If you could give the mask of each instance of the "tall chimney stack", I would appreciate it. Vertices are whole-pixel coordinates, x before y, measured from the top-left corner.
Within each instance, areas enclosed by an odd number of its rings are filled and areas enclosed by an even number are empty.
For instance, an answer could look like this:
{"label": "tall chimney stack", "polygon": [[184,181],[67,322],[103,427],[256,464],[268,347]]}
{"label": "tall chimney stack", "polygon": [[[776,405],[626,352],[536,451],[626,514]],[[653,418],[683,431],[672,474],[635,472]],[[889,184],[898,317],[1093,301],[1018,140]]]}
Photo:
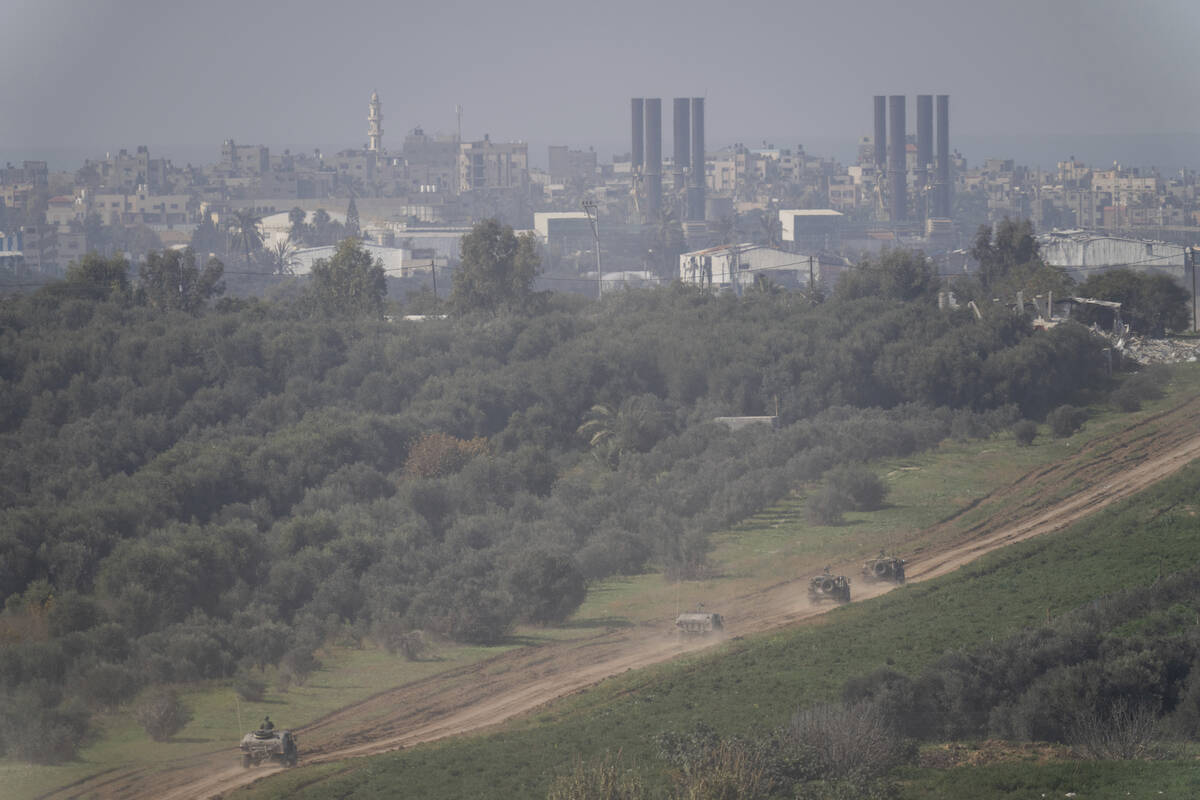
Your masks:
{"label": "tall chimney stack", "polygon": [[[673,105],[673,196],[686,200],[684,192],[685,188],[685,171],[690,165],[690,98],[674,98]],[[686,209],[681,209],[680,217],[684,216]]]}
{"label": "tall chimney stack", "polygon": [[632,133],[631,158],[631,172],[636,172],[641,170],[644,164],[644,98],[631,98]]}
{"label": "tall chimney stack", "polygon": [[888,170],[890,188],[889,207],[891,221],[894,223],[906,220],[907,196],[906,148],[906,98],[902,95],[892,95],[889,100],[890,120],[890,138]]}
{"label": "tall chimney stack", "polygon": [[873,138],[875,165],[881,177],[887,165],[886,111],[886,96],[879,95],[874,97],[874,140]]}
{"label": "tall chimney stack", "polygon": [[658,220],[661,213],[662,205],[662,129],[661,98],[645,98],[644,112],[645,116],[645,181],[647,201],[647,220]]}
{"label": "tall chimney stack", "polygon": [[935,214],[942,218],[950,218],[952,214],[950,164],[949,131],[949,95],[938,95],[936,100],[937,106],[937,173],[935,187]]}
{"label": "tall chimney stack", "polygon": [[917,95],[917,186],[923,197],[930,178],[929,169],[933,162],[933,95]]}
{"label": "tall chimney stack", "polygon": [[692,128],[690,185],[688,189],[688,221],[704,221],[706,217],[706,171],[704,129],[704,97],[693,97],[691,100]]}

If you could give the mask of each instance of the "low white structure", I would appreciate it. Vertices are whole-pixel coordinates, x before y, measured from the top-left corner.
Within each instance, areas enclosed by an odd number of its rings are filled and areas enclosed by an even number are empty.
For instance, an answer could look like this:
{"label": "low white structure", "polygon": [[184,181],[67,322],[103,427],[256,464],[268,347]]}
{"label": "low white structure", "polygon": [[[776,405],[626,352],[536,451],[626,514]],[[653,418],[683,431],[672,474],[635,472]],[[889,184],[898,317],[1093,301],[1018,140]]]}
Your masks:
{"label": "low white structure", "polygon": [[[440,270],[448,266],[445,257],[437,255],[431,250],[425,250],[396,247],[387,247],[361,241],[360,246],[381,263],[388,277],[405,277],[429,272],[436,267]],[[318,260],[331,258],[337,250],[335,245],[300,249],[295,252],[294,275],[306,275],[311,272],[313,264]]]}
{"label": "low white structure", "polygon": [[806,242],[812,239],[836,238],[840,232],[841,223],[845,214],[833,209],[789,209],[778,211],[781,228],[782,242]]}
{"label": "low white structure", "polygon": [[1183,278],[1187,247],[1174,243],[1104,235],[1082,230],[1054,231],[1037,236],[1040,254],[1047,264],[1064,268],[1080,281],[1104,267],[1127,267],[1140,271],[1158,271]]}
{"label": "low white structure", "polygon": [[679,278],[682,283],[730,289],[738,292],[753,284],[756,275],[765,275],[775,284],[790,287],[807,287],[811,271],[814,280],[820,281],[820,261],[814,256],[795,254],[751,243],[739,243],[720,246],[682,254],[679,258]]}
{"label": "low white structure", "polygon": [[534,212],[534,231],[542,242],[547,242],[552,236],[585,237],[590,240],[592,236],[592,228],[586,212],[580,211],[568,212]]}

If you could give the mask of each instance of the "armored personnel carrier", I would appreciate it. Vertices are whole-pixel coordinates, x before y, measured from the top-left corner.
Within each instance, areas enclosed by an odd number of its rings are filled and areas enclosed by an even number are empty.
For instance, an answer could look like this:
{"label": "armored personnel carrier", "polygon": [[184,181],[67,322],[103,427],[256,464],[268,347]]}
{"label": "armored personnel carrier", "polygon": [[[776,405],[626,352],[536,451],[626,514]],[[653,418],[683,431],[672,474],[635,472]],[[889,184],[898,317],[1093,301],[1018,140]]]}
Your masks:
{"label": "armored personnel carrier", "polygon": [[255,731],[245,734],[240,743],[242,766],[246,768],[260,764],[265,761],[274,761],[289,766],[296,766],[298,759],[297,739],[290,730],[277,731],[273,729],[261,728]]}
{"label": "armored personnel carrier", "polygon": [[677,630],[682,634],[688,636],[702,636],[721,631],[723,627],[723,617],[718,613],[704,611],[702,603],[697,605],[696,611],[682,613],[677,616],[675,623]]}

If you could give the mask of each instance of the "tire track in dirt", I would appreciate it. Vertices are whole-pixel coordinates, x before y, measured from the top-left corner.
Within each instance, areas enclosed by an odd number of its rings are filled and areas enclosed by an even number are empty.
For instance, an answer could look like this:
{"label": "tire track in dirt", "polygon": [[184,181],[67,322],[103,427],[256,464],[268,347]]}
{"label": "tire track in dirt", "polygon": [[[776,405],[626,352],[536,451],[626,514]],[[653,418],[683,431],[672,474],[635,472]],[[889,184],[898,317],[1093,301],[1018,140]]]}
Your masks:
{"label": "tire track in dirt", "polygon": [[[669,622],[608,631],[576,641],[523,648],[383,692],[297,729],[305,765],[381,753],[466,732],[484,730],[625,671],[655,664],[715,643],[680,641],[670,636]],[[924,540],[953,536],[955,544],[913,556],[906,569],[910,582],[938,577],[1005,545],[1060,530],[1090,513],[1136,493],[1200,457],[1200,396],[1092,443],[1052,465],[1038,467],[921,534]],[[231,746],[205,755],[183,758],[155,766],[111,770],[41,796],[38,800],[74,798],[117,798],[166,800],[217,797],[284,769],[272,766],[244,770],[236,764],[236,749]],[[739,634],[755,634],[817,618],[832,608],[808,605],[804,580],[782,582],[731,600],[725,615]],[[889,584],[856,585],[855,600],[868,599],[895,588]],[[967,513],[980,515],[980,522],[964,527],[960,523]],[[1058,498],[1076,483],[1086,488]],[[840,565],[840,571],[854,571],[857,565]]]}

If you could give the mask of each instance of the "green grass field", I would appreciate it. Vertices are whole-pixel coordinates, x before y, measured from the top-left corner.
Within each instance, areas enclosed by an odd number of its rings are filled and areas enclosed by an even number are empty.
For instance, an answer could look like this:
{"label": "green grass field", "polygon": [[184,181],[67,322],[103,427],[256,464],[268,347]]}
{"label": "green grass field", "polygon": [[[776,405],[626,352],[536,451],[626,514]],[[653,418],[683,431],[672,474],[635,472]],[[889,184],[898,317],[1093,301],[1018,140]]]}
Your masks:
{"label": "green grass field", "polygon": [[[797,707],[838,696],[845,679],[887,665],[912,673],[950,649],[968,647],[1036,624],[1106,593],[1152,582],[1167,564],[1193,565],[1200,556],[1195,502],[1200,490],[1200,463],[1178,475],[1063,532],[1009,547],[950,575],[833,611],[827,623],[728,643],[714,650],[608,681],[485,736],[463,738],[343,765],[316,779],[301,768],[237,794],[243,798],[420,797],[543,797],[550,778],[576,759],[619,749],[627,763],[655,768],[652,737],[663,730],[683,731],[702,721],[723,733],[763,733],[783,723]],[[1064,775],[1087,775],[1092,784],[1114,784],[1099,765],[1070,764],[1060,766],[996,766],[982,778],[997,787],[1027,783],[1056,787]],[[989,797],[968,790],[971,772],[914,770],[906,776],[911,797]],[[1121,785],[1134,785],[1142,764],[1111,766],[1124,775]],[[1163,786],[1178,787],[1193,779],[1183,772],[1163,779]]]}
{"label": "green grass field", "polygon": [[1195,761],[1124,762],[1093,762],[1073,761],[1038,764],[1010,763],[955,768],[947,770],[915,769],[901,771],[901,800],[930,800],[948,798],[970,798],[974,800],[996,800],[1015,798],[1061,798],[1073,796],[1088,800],[1126,800],[1130,798],[1160,798],[1164,800],[1186,800],[1200,796],[1200,770]]}
{"label": "green grass field", "polygon": [[[855,562],[882,546],[902,552],[924,530],[995,488],[1094,439],[1112,433],[1200,392],[1200,368],[1176,368],[1168,397],[1150,404],[1137,414],[1120,414],[1098,406],[1084,429],[1068,440],[1051,439],[1044,427],[1032,447],[1018,448],[1009,435],[968,442],[948,441],[934,451],[875,464],[890,486],[889,507],[879,512],[847,515],[844,525],[815,527],[805,520],[802,498],[794,495],[715,539],[713,578],[680,586],[657,573],[611,579],[592,586],[583,607],[562,627],[518,629],[510,645],[582,639],[597,627],[615,627],[663,618],[663,612],[701,596],[715,601],[788,578],[815,563]],[[409,663],[367,642],[361,647],[333,646],[319,655],[325,666],[303,687],[292,687],[286,694],[271,690],[263,703],[238,707],[229,681],[182,687],[184,699],[193,709],[195,720],[173,741],[154,744],[124,712],[101,716],[98,737],[73,763],[45,768],[0,760],[0,779],[13,797],[30,797],[122,764],[158,765],[169,759],[226,747],[265,713],[294,728],[382,690],[494,655],[504,649],[439,645],[435,660]],[[594,713],[607,701],[637,690],[605,685],[537,716],[549,720]],[[790,664],[779,673],[785,685],[805,688],[785,701],[786,708],[841,683],[839,678],[822,685],[820,675],[796,672]],[[708,654],[640,673],[635,684],[680,670],[712,671]],[[894,643],[896,664],[916,664],[931,653],[912,637],[902,636]],[[1063,609],[1049,597],[1004,624],[1017,625],[1043,618],[1047,608]],[[720,651],[736,657],[751,645],[736,641]],[[862,612],[854,606],[832,615],[841,623]],[[751,726],[754,713],[744,719],[731,711],[733,727]],[[991,619],[977,622],[977,636],[990,629]],[[747,678],[728,677],[724,686],[740,686]],[[418,749],[418,753],[432,753],[457,744]],[[761,645],[770,649],[777,637],[765,637]],[[683,708],[677,718],[682,723],[693,709]],[[514,730],[533,724],[528,720],[512,724]],[[915,586],[893,594],[909,596]],[[973,521],[968,514],[960,521],[963,526]],[[311,776],[306,768],[295,775]]]}

